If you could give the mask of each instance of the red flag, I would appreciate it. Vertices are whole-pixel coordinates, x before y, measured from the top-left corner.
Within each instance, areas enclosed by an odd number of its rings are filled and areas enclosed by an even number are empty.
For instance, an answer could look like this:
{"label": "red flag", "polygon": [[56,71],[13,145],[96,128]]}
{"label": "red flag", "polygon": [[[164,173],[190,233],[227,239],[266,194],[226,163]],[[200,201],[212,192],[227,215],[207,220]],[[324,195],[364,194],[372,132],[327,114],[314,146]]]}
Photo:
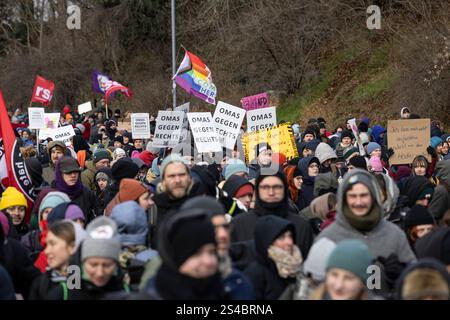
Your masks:
{"label": "red flag", "polygon": [[28,204],[28,209],[25,216],[25,222],[29,222],[32,207],[34,200],[36,197],[32,182],[26,167],[25,160],[20,151],[4,102],[2,93],[0,90],[0,119],[2,119],[0,126],[0,173],[1,185],[5,188],[10,186],[14,187],[19,191],[23,193],[27,200]]}
{"label": "red flag", "polygon": [[55,84],[51,81],[47,80],[44,78],[40,76],[36,76],[35,85],[34,84],[33,95],[31,101],[32,102],[37,102],[41,103],[46,106],[48,106],[52,98]]}

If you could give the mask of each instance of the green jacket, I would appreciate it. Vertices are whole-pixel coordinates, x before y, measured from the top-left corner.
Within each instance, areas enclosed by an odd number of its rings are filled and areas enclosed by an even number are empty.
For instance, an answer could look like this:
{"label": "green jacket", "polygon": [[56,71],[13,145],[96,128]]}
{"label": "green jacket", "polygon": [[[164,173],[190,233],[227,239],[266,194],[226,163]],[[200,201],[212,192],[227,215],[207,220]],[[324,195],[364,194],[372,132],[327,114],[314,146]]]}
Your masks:
{"label": "green jacket", "polygon": [[86,164],[86,169],[82,172],[81,176],[81,180],[84,186],[92,191],[96,191],[95,179],[95,175],[97,172],[97,170],[93,161],[87,161]]}

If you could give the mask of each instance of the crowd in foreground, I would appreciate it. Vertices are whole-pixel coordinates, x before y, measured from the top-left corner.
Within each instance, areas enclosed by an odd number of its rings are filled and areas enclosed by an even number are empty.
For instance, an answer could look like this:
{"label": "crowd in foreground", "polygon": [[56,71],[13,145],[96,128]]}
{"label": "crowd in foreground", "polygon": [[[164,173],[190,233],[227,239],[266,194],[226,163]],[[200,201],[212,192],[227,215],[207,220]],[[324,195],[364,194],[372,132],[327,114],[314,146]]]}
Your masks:
{"label": "crowd in foreground", "polygon": [[[3,189],[0,201],[0,298],[34,300],[117,299],[193,299],[324,300],[419,299],[450,300],[450,137],[438,121],[432,121],[428,156],[419,155],[409,164],[389,165],[394,150],[388,149],[386,129],[364,117],[358,121],[358,137],[354,136],[348,123],[329,132],[324,118],[309,119],[308,126],[301,130],[298,124],[291,125],[300,157],[288,160],[283,154],[273,152],[269,143],[259,143],[254,150],[254,160],[246,164],[238,148],[214,163],[194,155],[194,144],[190,155],[180,154],[152,145],[152,140],[133,139],[132,134],[120,128],[121,113],[118,109],[108,120],[101,109],[89,115],[80,115],[65,107],[60,124],[73,126],[76,133],[69,148],[62,141],[38,140],[28,128],[26,116],[18,108],[11,117],[35,192],[33,206],[14,186]],[[400,119],[421,118],[403,107]]]}

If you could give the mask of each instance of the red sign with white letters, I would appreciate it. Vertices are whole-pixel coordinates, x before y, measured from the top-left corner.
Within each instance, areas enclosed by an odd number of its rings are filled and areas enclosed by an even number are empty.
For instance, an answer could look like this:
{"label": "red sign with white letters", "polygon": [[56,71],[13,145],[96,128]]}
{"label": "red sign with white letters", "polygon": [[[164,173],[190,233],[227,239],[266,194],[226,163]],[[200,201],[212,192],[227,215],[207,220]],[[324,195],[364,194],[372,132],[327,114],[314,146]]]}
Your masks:
{"label": "red sign with white letters", "polygon": [[44,78],[40,76],[36,76],[35,85],[34,84],[33,95],[31,101],[32,102],[39,102],[46,106],[48,106],[52,98],[55,84],[51,81],[47,80]]}

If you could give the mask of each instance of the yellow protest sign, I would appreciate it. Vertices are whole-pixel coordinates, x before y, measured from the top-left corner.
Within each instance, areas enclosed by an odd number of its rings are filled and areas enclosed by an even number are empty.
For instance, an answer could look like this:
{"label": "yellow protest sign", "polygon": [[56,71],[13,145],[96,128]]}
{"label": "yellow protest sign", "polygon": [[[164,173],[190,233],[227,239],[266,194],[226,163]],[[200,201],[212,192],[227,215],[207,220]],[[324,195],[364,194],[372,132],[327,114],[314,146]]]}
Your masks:
{"label": "yellow protest sign", "polygon": [[244,146],[246,162],[249,163],[256,157],[255,148],[260,142],[266,142],[270,145],[273,152],[284,154],[288,160],[298,157],[298,153],[294,138],[293,131],[290,123],[285,123],[280,125],[272,127],[273,128],[246,133],[241,138],[243,146]]}
{"label": "yellow protest sign", "polygon": [[389,120],[387,129],[388,139],[388,147],[394,149],[394,155],[389,160],[390,164],[408,164],[412,163],[415,157],[419,155],[423,155],[430,161],[432,161],[426,150],[430,143],[430,119],[412,119],[410,120]]}

